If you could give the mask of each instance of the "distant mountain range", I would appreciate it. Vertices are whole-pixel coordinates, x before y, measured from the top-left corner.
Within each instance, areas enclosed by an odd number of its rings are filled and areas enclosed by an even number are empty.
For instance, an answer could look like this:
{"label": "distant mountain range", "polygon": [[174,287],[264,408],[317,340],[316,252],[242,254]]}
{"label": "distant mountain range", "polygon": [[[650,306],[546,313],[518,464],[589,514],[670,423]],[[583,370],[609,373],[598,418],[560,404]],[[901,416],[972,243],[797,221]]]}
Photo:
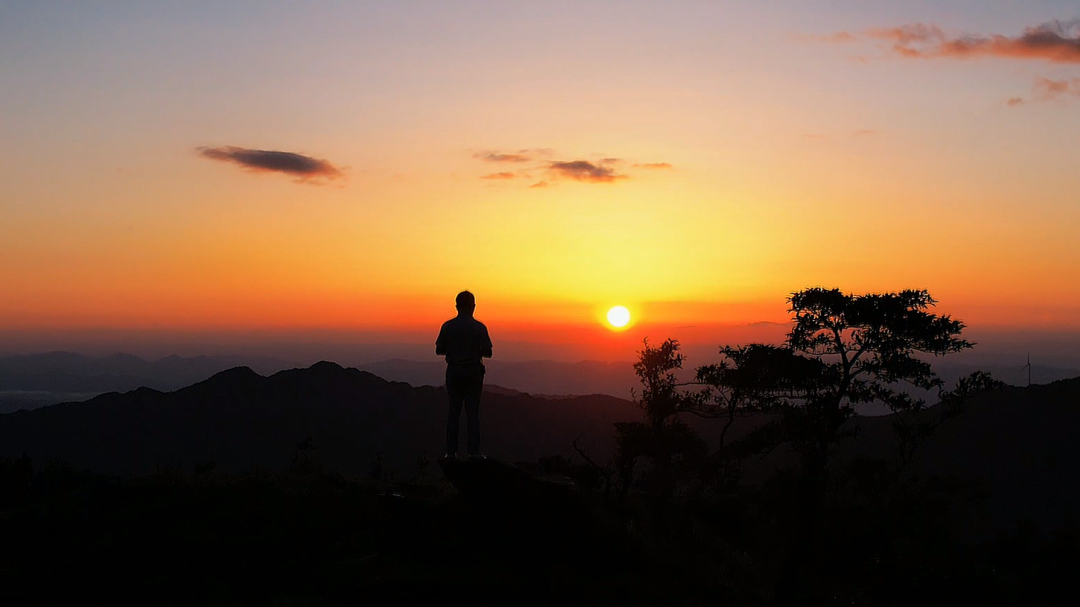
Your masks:
{"label": "distant mountain range", "polygon": [[[218,372],[239,366],[246,366],[263,375],[302,366],[298,363],[280,359],[243,356],[208,356],[188,357],[172,356],[152,362],[126,353],[96,358],[68,352],[53,352],[43,354],[0,357],[0,414],[70,401],[82,401],[107,392],[125,392],[143,387],[164,391],[175,390],[205,379]],[[548,361],[508,362],[488,360],[487,383],[526,393],[566,396],[571,395],[604,394],[626,398],[637,383],[631,364],[590,361],[571,363]],[[415,386],[444,384],[445,363],[434,356],[432,361],[415,361],[394,359],[357,366],[391,381],[402,381]]]}
{"label": "distant mountain range", "polygon": [[205,379],[218,372],[241,365],[248,366],[262,373],[271,373],[297,365],[285,361],[269,358],[226,356],[209,357],[205,356],[189,357],[171,356],[154,361],[148,361],[133,355],[121,353],[102,357],[91,357],[69,352],[60,351],[41,354],[0,357],[0,413],[33,408],[67,401],[84,400],[105,392],[124,392],[144,387],[160,390],[175,390]]}
{"label": "distant mountain range", "polygon": [[[485,362],[486,369],[485,382],[535,395],[558,396],[601,394],[629,399],[633,388],[640,386],[631,362],[584,361],[573,363],[550,361],[506,362],[493,359]],[[405,382],[415,386],[426,385],[438,386],[443,384],[446,366],[441,359],[428,362],[422,362],[399,359],[391,359],[357,366],[362,370],[368,371],[387,380]]]}
{"label": "distant mountain range", "polygon": [[[281,371],[265,378],[247,367],[233,368],[174,393],[142,388],[125,393],[107,393],[82,403],[66,403],[0,416],[0,457],[18,456],[24,450],[40,463],[58,459],[97,471],[122,474],[146,474],[165,466],[191,471],[195,465],[212,464],[223,470],[278,470],[290,465],[299,445],[310,439],[314,449],[307,455],[331,469],[357,475],[365,475],[373,459],[381,453],[386,469],[410,474],[422,454],[434,461],[444,447],[446,402],[445,389],[387,381],[367,372],[323,362],[309,368]],[[614,422],[638,419],[640,412],[631,401],[600,395],[545,400],[494,386],[485,395],[482,414],[485,449],[510,459],[535,459],[542,455],[573,454],[573,441],[580,436],[580,444],[594,453],[610,453],[613,448],[612,430]]]}
{"label": "distant mountain range", "polygon": [[[239,366],[246,366],[263,375],[307,365],[290,360],[248,356],[207,356],[187,357],[173,356],[151,361],[128,354],[94,357],[66,352],[0,357],[0,414],[63,402],[82,401],[107,392],[126,392],[141,387],[164,391],[175,390],[205,379],[218,372]],[[640,387],[630,362],[581,361],[576,363],[548,361],[507,362],[495,358],[487,362],[486,384],[539,396],[559,396],[601,394],[629,399],[632,389]],[[421,361],[397,358],[353,365],[388,380],[405,382],[415,386],[444,384],[445,363],[433,356],[431,360]],[[1027,384],[1028,370],[1019,364],[1004,364],[998,359],[959,360],[933,359],[934,367],[948,384],[976,369],[992,372],[995,378],[1013,385]],[[1080,376],[1080,370],[1034,364],[1030,372],[1034,384]],[[693,375],[693,365],[688,365],[681,375],[687,380]],[[884,412],[871,407],[861,411],[869,415]],[[934,394],[923,392],[916,395],[932,401]],[[695,365],[706,361],[689,361]]]}

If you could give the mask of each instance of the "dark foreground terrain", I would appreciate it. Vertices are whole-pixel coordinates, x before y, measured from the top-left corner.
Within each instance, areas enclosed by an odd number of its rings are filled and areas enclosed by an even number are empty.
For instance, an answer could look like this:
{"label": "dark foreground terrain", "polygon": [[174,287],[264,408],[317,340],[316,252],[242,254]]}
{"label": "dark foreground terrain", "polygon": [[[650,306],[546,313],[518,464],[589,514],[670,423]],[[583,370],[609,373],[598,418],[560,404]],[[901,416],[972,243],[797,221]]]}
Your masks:
{"label": "dark foreground terrain", "polygon": [[[729,593],[703,563],[668,558],[618,528],[612,519],[592,510],[590,498],[567,479],[543,475],[493,460],[482,463],[457,462],[467,498],[447,481],[387,483],[374,478],[351,481],[304,464],[277,475],[177,475],[166,473],[122,480],[51,465],[36,471],[28,460],[4,462],[4,509],[0,517],[0,537],[4,538],[0,575],[6,605],[69,604],[74,601],[153,605],[403,605],[705,604]],[[519,486],[523,480],[541,487],[531,492]],[[476,486],[476,474],[492,482]]]}
{"label": "dark foreground terrain", "polygon": [[[851,436],[836,449],[814,513],[814,525],[796,552],[792,542],[805,520],[805,484],[783,443],[761,457],[715,456],[715,421],[691,425],[706,443],[667,471],[668,494],[657,494],[658,470],[639,460],[639,471],[620,482],[614,427],[641,415],[632,402],[600,396],[549,400],[521,394],[488,394],[484,404],[492,460],[441,462],[424,452],[440,444],[445,396],[441,389],[389,382],[353,369],[322,363],[266,377],[238,368],[173,393],[140,390],[0,417],[0,603],[6,606],[100,602],[147,605],[567,605],[776,605],[795,564],[803,604],[859,606],[920,604],[1027,605],[1073,604],[1080,565],[1080,444],[1073,438],[1080,419],[1080,379],[981,393],[921,443],[912,460],[899,466],[889,417],[852,419]],[[741,417],[729,436],[752,436],[761,418]]]}
{"label": "dark foreground terrain", "polygon": [[[773,605],[786,518],[793,514],[780,481],[760,492],[688,499],[673,509],[672,532],[662,540],[635,530],[635,512],[609,509],[600,493],[589,488],[588,471],[557,457],[540,464],[516,466],[492,460],[444,465],[443,480],[385,481],[374,469],[368,479],[347,479],[300,460],[281,474],[159,474],[122,480],[49,464],[37,470],[27,458],[0,464],[2,483],[0,582],[6,605],[62,605],[77,602],[160,605]],[[976,544],[962,541],[953,530],[950,505],[964,491],[934,480],[892,491],[889,502],[869,504],[858,491],[833,499],[824,513],[818,556],[829,573],[820,580],[830,596],[822,604],[849,605],[971,604],[976,605],[1066,605],[1075,594],[1075,573],[1080,570],[1080,538],[1072,532],[1049,534],[1025,527]],[[548,470],[579,476],[579,484]]]}

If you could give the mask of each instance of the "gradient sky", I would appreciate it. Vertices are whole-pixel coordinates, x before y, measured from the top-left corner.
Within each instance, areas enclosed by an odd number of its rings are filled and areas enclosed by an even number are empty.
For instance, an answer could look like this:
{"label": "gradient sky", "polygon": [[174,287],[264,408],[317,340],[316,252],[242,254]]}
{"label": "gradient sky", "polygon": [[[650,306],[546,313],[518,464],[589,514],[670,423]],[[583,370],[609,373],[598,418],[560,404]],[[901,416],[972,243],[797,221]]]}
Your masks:
{"label": "gradient sky", "polygon": [[[971,327],[1080,330],[1080,180],[1075,151],[1080,132],[1080,6],[1071,1],[479,2],[57,2],[12,0],[0,8],[0,331],[108,328],[214,331],[301,328],[419,334],[451,314],[454,293],[471,288],[493,336],[540,341],[574,330],[588,340],[662,338],[667,329],[786,321],[785,296],[809,285],[835,286],[853,292],[924,288]],[[602,328],[603,313],[615,303],[630,307],[636,322],[624,336]]]}

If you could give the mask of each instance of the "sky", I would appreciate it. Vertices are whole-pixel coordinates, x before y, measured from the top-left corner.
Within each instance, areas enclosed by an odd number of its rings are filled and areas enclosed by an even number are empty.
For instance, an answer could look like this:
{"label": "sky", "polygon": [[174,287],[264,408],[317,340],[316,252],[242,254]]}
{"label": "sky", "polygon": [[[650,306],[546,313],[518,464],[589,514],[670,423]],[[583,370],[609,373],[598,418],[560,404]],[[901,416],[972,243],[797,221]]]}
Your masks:
{"label": "sky", "polygon": [[[788,294],[814,285],[862,293],[925,288],[939,301],[937,310],[963,320],[972,331],[1037,331],[1047,335],[1080,334],[1080,179],[1074,147],[1080,136],[1080,7],[1073,1],[887,1],[351,2],[64,2],[5,0],[0,15],[0,336],[25,348],[62,342],[56,335],[193,335],[238,343],[253,335],[310,335],[383,343],[430,342],[460,289],[472,290],[495,342],[587,345],[593,354],[629,359],[643,336],[714,343],[782,332]],[[603,319],[614,304],[631,309],[630,327],[616,332]]]}

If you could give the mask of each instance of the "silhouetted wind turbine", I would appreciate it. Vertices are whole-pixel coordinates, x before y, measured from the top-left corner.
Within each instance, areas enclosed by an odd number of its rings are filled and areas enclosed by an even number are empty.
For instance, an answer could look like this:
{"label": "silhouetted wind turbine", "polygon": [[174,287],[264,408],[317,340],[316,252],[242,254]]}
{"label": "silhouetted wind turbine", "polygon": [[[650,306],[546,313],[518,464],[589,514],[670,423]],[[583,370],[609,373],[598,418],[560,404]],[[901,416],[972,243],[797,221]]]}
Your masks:
{"label": "silhouetted wind turbine", "polygon": [[1027,361],[1025,365],[1020,368],[1022,369],[1026,368],[1028,373],[1028,378],[1027,385],[1030,386],[1031,384],[1031,373],[1030,352],[1027,355]]}

